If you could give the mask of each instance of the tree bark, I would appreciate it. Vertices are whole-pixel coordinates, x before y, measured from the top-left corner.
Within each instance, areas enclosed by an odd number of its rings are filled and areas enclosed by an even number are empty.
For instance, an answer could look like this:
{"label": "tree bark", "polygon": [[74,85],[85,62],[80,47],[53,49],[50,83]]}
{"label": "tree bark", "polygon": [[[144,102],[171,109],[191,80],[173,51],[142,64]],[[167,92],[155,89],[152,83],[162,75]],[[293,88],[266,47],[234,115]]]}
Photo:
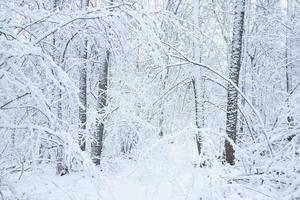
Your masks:
{"label": "tree bark", "polygon": [[[79,95],[80,103],[82,104],[79,108],[79,116],[80,124],[79,126],[81,130],[81,134],[79,136],[79,144],[82,151],[85,151],[86,147],[86,145],[85,138],[86,134],[87,110],[87,63],[86,63],[88,55],[87,50],[88,40],[84,38],[83,44],[82,57],[85,62],[84,63],[81,67],[80,69],[79,86]],[[81,8],[82,10],[86,10],[88,6],[89,2],[88,0],[82,0],[81,3]]]}
{"label": "tree bark", "polygon": [[[199,102],[199,95],[197,91],[197,87],[196,82],[194,77],[192,80],[193,91],[194,93],[195,116],[195,124],[198,129],[202,128],[201,127],[200,117]],[[199,132],[198,134],[197,132],[196,137],[196,143],[197,147],[198,155],[201,155],[202,145],[202,140],[203,140]]]}
{"label": "tree bark", "polygon": [[[159,126],[160,130],[159,135],[160,137],[164,136],[165,133],[164,128],[165,115],[163,101],[160,101],[159,108],[160,112],[159,121]],[[166,73],[163,75],[162,75],[161,79],[163,79],[162,91],[164,92],[164,90],[165,90],[169,75],[169,69],[166,69]]]}
{"label": "tree bark", "polygon": [[[56,167],[56,174],[61,176],[64,175],[68,173],[68,168],[64,160],[64,148],[61,144],[57,146],[56,159],[57,164]],[[62,124],[62,120],[63,116],[62,115],[62,100],[61,102],[62,94],[62,90],[60,89],[58,89],[58,99],[57,112],[57,116],[60,121],[59,122],[59,126],[63,125]],[[60,1],[58,0],[54,0],[53,5],[54,12],[55,11],[60,8],[59,7]],[[52,44],[54,48],[57,45],[57,43],[56,45],[57,39],[55,32],[53,35]],[[59,64],[61,64],[59,58],[56,58],[55,51],[55,49],[54,49],[53,54],[53,60]],[[61,81],[60,84],[61,85],[62,85]]]}
{"label": "tree bark", "polygon": [[[195,123],[197,128],[199,129],[204,127],[204,79],[202,75],[202,69],[196,70],[196,74],[192,80],[194,96],[195,106]],[[198,43],[197,45],[197,39],[199,35],[198,30],[199,32],[198,26],[199,28],[199,11],[200,13],[199,2],[201,0],[193,0],[193,22],[195,27],[194,30],[195,39],[194,40],[194,60],[198,62],[201,62],[201,56],[200,47]],[[196,143],[199,156],[201,154],[202,146],[203,139],[199,132],[196,135]]]}
{"label": "tree bark", "polygon": [[[286,39],[286,50],[285,54],[286,58],[286,86],[287,94],[289,95],[291,92],[293,88],[293,82],[292,78],[293,74],[293,64],[291,59],[293,56],[292,34],[294,23],[293,23],[295,15],[294,12],[294,0],[288,0],[287,3],[287,20]],[[289,128],[293,128],[291,127],[294,126],[294,119],[292,115],[290,113],[290,106],[289,97],[287,100],[287,105],[289,114],[287,118]]]}
{"label": "tree bark", "polygon": [[[238,86],[239,80],[239,74],[241,67],[242,46],[243,34],[244,16],[245,4],[245,0],[236,0],[235,4],[234,15],[233,33],[232,40],[231,54],[229,70],[229,79]],[[226,132],[229,138],[235,143],[237,134],[237,126],[238,104],[238,92],[230,82],[227,87],[227,103],[226,126]],[[235,162],[235,151],[233,147],[227,139],[225,142],[225,161],[234,166]]]}
{"label": "tree bark", "polygon": [[98,86],[98,92],[97,109],[96,130],[94,137],[95,135],[95,142],[92,143],[92,155],[94,164],[99,165],[100,165],[100,163],[102,152],[103,147],[104,131],[104,120],[100,118],[105,114],[105,108],[107,104],[107,97],[108,77],[108,71],[110,56],[110,52],[108,49],[106,52],[106,56],[104,64],[105,65],[100,68],[100,74]]}

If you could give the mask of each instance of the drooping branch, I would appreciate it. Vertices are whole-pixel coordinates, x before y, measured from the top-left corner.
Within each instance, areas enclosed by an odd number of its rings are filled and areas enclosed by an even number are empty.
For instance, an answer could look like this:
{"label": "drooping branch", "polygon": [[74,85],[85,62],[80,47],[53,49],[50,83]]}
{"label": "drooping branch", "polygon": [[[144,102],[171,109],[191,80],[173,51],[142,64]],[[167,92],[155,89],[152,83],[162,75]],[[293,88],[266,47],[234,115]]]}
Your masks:
{"label": "drooping branch", "polygon": [[4,104],[0,107],[0,109],[2,109],[8,105],[14,102],[15,101],[16,101],[32,93],[28,92],[27,92],[22,95],[16,97],[16,98],[9,101]]}

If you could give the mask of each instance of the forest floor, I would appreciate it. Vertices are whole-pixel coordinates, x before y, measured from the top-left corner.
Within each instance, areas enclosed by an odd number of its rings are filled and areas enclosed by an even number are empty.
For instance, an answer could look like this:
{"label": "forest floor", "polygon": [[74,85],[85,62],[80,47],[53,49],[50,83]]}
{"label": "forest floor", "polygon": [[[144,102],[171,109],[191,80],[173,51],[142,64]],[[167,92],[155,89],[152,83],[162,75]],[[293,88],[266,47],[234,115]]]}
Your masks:
{"label": "forest floor", "polygon": [[[236,183],[228,183],[225,176],[233,176],[233,171],[227,173],[223,165],[207,168],[203,168],[195,167],[195,160],[197,160],[197,153],[194,144],[190,144],[183,142],[182,146],[172,144],[164,146],[160,146],[153,151],[149,152],[148,156],[141,158],[136,161],[126,158],[113,159],[108,159],[103,163],[102,170],[96,169],[99,173],[99,181],[95,181],[84,172],[75,172],[62,176],[55,175],[55,171],[54,167],[24,172],[20,178],[20,174],[16,174],[14,182],[18,194],[26,199],[35,200],[113,200],[194,200],[226,199],[230,200],[241,199],[274,199],[259,191],[259,187],[244,190],[242,184]],[[237,170],[235,173],[242,173]]]}

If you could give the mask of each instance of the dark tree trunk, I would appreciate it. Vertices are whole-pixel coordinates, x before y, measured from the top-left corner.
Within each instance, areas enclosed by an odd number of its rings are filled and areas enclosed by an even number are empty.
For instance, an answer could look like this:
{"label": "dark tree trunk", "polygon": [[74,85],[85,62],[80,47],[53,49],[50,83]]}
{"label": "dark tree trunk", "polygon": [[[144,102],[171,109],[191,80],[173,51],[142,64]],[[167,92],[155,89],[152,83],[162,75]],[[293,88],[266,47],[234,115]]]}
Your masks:
{"label": "dark tree trunk", "polygon": [[[235,4],[234,15],[234,21],[232,41],[231,54],[229,70],[229,77],[232,82],[238,85],[239,79],[239,74],[241,66],[242,46],[243,32],[244,16],[245,4],[245,0],[236,0]],[[227,92],[227,103],[226,126],[226,132],[229,138],[235,143],[237,134],[237,126],[238,104],[238,93],[232,84],[228,83]],[[235,151],[233,147],[227,139],[225,142],[225,161],[234,166],[235,162]]]}
{"label": "dark tree trunk", "polygon": [[[86,63],[84,63],[80,70],[79,87],[79,95],[80,103],[82,104],[79,108],[79,116],[81,133],[79,137],[79,142],[81,150],[85,151],[86,147],[85,144],[85,140],[87,116],[86,110],[87,106],[87,70]],[[84,43],[83,59],[86,61],[87,59],[87,40],[85,40]]]}
{"label": "dark tree trunk", "polygon": [[103,147],[104,129],[104,119],[100,118],[105,114],[105,109],[107,102],[107,96],[108,76],[108,69],[109,65],[110,53],[108,49],[106,52],[106,56],[104,64],[105,65],[100,68],[100,73],[98,89],[97,113],[96,126],[95,138],[95,142],[92,143],[92,151],[93,161],[96,165],[100,165],[101,156]]}

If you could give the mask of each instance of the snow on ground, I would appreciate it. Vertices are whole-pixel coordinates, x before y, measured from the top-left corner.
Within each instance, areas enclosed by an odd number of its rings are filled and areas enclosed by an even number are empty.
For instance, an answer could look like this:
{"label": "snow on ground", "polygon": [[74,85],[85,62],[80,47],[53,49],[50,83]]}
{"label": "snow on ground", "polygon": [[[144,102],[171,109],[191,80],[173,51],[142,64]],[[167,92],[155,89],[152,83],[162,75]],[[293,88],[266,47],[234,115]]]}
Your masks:
{"label": "snow on ground", "polygon": [[45,168],[41,170],[29,171],[25,172],[18,182],[19,174],[14,177],[16,189],[19,195],[29,200],[96,200],[100,199],[107,200],[171,200],[228,199],[232,200],[237,199],[272,199],[251,188],[245,192],[237,192],[238,187],[242,191],[241,185],[227,183],[223,176],[226,176],[225,170],[218,166],[210,168],[199,168],[194,165],[197,158],[197,153],[194,143],[187,143],[183,142],[183,145],[169,143],[168,145],[158,145],[154,150],[147,153],[136,161],[124,158],[116,159],[107,159],[103,164],[103,171],[98,170],[100,181],[96,181],[82,172],[77,172],[62,176],[56,176],[54,168]]}

